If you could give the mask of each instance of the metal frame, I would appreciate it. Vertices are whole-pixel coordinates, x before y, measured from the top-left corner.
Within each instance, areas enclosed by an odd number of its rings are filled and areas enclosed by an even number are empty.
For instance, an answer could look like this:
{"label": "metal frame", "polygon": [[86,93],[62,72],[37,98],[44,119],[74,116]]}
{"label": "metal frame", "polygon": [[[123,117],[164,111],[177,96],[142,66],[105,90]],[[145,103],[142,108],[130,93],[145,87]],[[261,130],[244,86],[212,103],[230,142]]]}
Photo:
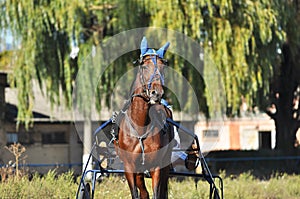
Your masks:
{"label": "metal frame", "polygon": [[[197,135],[193,132],[176,122],[169,118],[167,118],[167,122],[175,126],[180,129],[188,135],[194,138],[198,147],[199,156],[199,160],[201,164],[203,174],[188,173],[182,172],[170,172],[170,176],[175,176],[192,177],[205,179],[209,183],[210,187],[210,199],[223,199],[223,181],[221,177],[217,175],[214,175],[211,173],[204,156],[201,151]],[[81,177],[79,186],[78,187],[76,195],[76,199],[81,198],[89,199],[93,199],[94,195],[97,176],[98,175],[102,176],[112,174],[124,174],[124,170],[103,169],[100,165],[100,169],[94,170],[87,170],[87,164],[86,164]],[[104,123],[95,130],[94,135],[95,136],[104,128],[114,120],[110,119]],[[86,184],[85,183],[85,177],[90,173],[93,175],[91,181],[92,187]],[[87,161],[88,163],[91,159],[93,150],[95,149],[96,143],[94,143]],[[219,182],[219,186],[216,185],[216,178]]]}

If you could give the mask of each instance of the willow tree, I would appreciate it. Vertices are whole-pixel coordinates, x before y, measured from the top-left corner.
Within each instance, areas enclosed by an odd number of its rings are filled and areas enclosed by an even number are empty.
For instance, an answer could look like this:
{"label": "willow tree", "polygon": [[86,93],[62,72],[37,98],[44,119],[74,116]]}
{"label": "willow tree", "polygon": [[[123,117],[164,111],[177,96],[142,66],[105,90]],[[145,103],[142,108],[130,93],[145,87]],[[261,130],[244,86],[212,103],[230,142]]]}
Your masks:
{"label": "willow tree", "polygon": [[[18,88],[19,112],[18,121],[29,121],[33,99],[31,87],[31,79],[38,79],[41,85],[46,87],[46,94],[53,103],[59,103],[59,90],[63,89],[67,103],[70,104],[72,87],[71,83],[82,62],[80,58],[85,57],[91,44],[97,46],[103,39],[123,30],[140,27],[153,26],[176,30],[192,38],[199,43],[205,52],[205,56],[212,60],[220,72],[224,86],[226,97],[226,112],[229,117],[237,115],[242,96],[250,107],[258,106],[263,110],[268,103],[268,96],[271,92],[269,84],[280,69],[278,64],[282,59],[282,54],[279,54],[283,43],[288,39],[293,42],[298,41],[298,25],[292,25],[298,15],[293,4],[297,1],[283,1],[277,0],[270,2],[266,0],[249,1],[231,0],[194,0],[162,1],[158,3],[151,0],[140,1],[138,0],[110,2],[110,3],[94,1],[32,1],[21,0],[17,1],[1,1],[1,8],[1,28],[6,27],[14,31],[15,37],[20,38],[20,48],[17,52],[14,70],[10,82]],[[213,103],[206,91],[205,82],[193,70],[186,61],[173,55],[171,61],[177,71],[181,72],[192,85],[196,92],[200,103],[201,110],[209,116],[220,107]],[[116,78],[124,73],[125,67],[111,67],[104,76],[99,97],[108,99]],[[79,46],[80,50],[78,59],[73,60],[68,57],[72,47]],[[193,105],[187,94],[185,100],[186,107],[180,107],[184,110]],[[116,61],[116,64],[128,65],[128,58]],[[188,46],[183,46],[187,53],[192,53]],[[296,53],[291,53],[292,58],[296,57]],[[278,125],[284,126],[285,124],[276,123],[278,129]],[[203,71],[205,76],[210,71]],[[278,136],[284,132],[277,131]],[[278,148],[286,147],[285,144]]]}
{"label": "willow tree", "polygon": [[[28,1],[24,0],[10,1],[1,1],[0,20],[0,25],[1,29],[7,29],[11,31],[16,42],[17,49],[14,50],[14,55],[12,60],[13,72],[9,74],[11,86],[16,87],[18,91],[18,122],[30,123],[32,116],[32,109],[34,96],[32,90],[32,80],[38,80],[40,86],[52,104],[60,104],[62,99],[60,95],[63,93],[66,106],[71,108],[72,83],[76,78],[78,70],[87,57],[91,54],[93,47],[96,47],[108,37],[127,29],[142,26],[147,26],[148,22],[139,20],[139,14],[143,19],[144,8],[134,1],[130,2],[98,1],[46,1],[42,0],[38,1]],[[129,59],[125,57],[123,60],[119,60],[115,63],[122,63],[125,67],[118,67],[117,69],[109,68],[106,72],[102,80],[98,95],[108,101],[109,94],[117,77],[123,74],[127,64]],[[131,12],[131,9],[138,10],[133,16]],[[101,110],[101,102],[95,105]],[[75,52],[74,57],[69,55]],[[76,52],[78,46],[80,52]]]}
{"label": "willow tree", "polygon": [[[18,123],[24,123],[27,128],[32,122],[32,110],[34,101],[33,88],[34,81],[38,81],[40,88],[44,95],[48,98],[52,105],[64,103],[65,106],[71,108],[73,84],[78,70],[84,59],[91,52],[91,47],[99,45],[109,29],[111,18],[109,18],[111,10],[115,8],[113,3],[108,4],[100,1],[68,1],[62,0],[48,1],[44,0],[36,1],[19,0],[15,1],[10,0],[6,1],[0,1],[0,25],[1,29],[7,29],[11,31],[16,41],[16,48],[12,59],[13,71],[9,75],[9,81],[11,86],[17,88],[18,94],[18,114],[17,119]],[[82,109],[85,118],[84,133],[87,137],[84,141],[84,154],[90,154],[91,136],[91,126],[90,109]],[[83,162],[86,163],[85,156],[83,156]],[[83,92],[81,96],[86,96]],[[90,83],[87,88],[90,88]]]}
{"label": "willow tree", "polygon": [[[221,72],[226,94],[227,102],[227,108],[234,114],[239,108],[241,96],[245,96],[249,105],[257,103],[258,98],[257,94],[260,89],[264,89],[265,95],[268,91],[269,80],[273,73],[272,65],[276,57],[276,45],[283,41],[284,37],[284,31],[280,29],[280,25],[278,22],[278,8],[275,4],[271,4],[267,1],[246,1],[248,2],[230,0],[226,1],[210,1],[178,1],[176,4],[170,1],[160,3],[159,5],[153,4],[149,1],[147,5],[148,9],[151,14],[151,25],[156,26],[164,27],[177,30],[189,36],[198,41],[205,51],[205,56],[210,57]],[[193,71],[189,70],[186,74],[191,79],[193,79]],[[185,64],[180,64],[178,69],[184,71]],[[215,110],[212,104],[208,104],[211,112]]]}
{"label": "willow tree", "polygon": [[[19,47],[15,52],[13,63],[14,67],[10,77],[10,81],[11,85],[18,88],[18,121],[29,122],[32,116],[33,97],[32,90],[32,79],[37,79],[41,85],[46,87],[46,94],[52,102],[59,102],[58,92],[60,87],[69,92],[65,92],[67,100],[69,101],[72,70],[71,66],[66,58],[68,52],[70,47],[67,43],[71,42],[72,34],[72,30],[76,24],[74,20],[77,5],[66,1],[58,1],[50,4],[45,1],[1,1],[1,28],[7,28],[11,30],[14,38],[19,42]],[[67,31],[69,31],[69,36]]]}
{"label": "willow tree", "polygon": [[286,38],[281,49],[282,57],[276,68],[276,72],[271,81],[271,100],[272,106],[266,112],[274,119],[276,126],[276,138],[277,142],[276,147],[289,153],[293,152],[293,146],[299,147],[299,143],[295,142],[297,130],[300,128],[300,107],[299,105],[300,99],[300,30],[299,26],[300,20],[300,0],[296,0],[294,1],[288,1],[281,5],[281,15],[278,16],[281,18],[281,26],[286,32]]}
{"label": "willow tree", "polygon": [[[177,30],[193,38],[198,41],[205,51],[205,56],[210,57],[216,65],[221,73],[226,95],[226,114],[231,117],[238,115],[239,108],[241,103],[241,98],[244,98],[250,107],[258,107],[262,110],[265,110],[270,100],[269,96],[274,92],[270,86],[274,81],[279,82],[278,75],[284,76],[285,81],[290,81],[285,83],[281,81],[281,93],[284,97],[281,98],[282,105],[279,107],[281,114],[280,119],[275,120],[277,135],[276,147],[283,150],[292,148],[295,135],[295,129],[299,128],[299,123],[291,125],[292,120],[291,116],[292,94],[299,82],[297,78],[299,71],[296,64],[299,45],[299,27],[295,24],[299,23],[299,9],[297,14],[297,1],[268,1],[264,0],[256,1],[215,0],[197,1],[192,1],[162,2],[158,5],[151,2],[153,1],[147,1],[147,10],[151,15],[150,24],[154,26],[158,26]],[[289,58],[283,57],[281,51],[285,55],[287,54],[282,46],[287,40],[290,45],[289,49],[294,49],[289,53]],[[209,113],[213,112],[216,107],[206,94],[208,109]],[[193,79],[193,70],[188,70],[185,74],[189,79]],[[179,66],[179,70],[185,71],[185,64],[183,63]],[[292,64],[287,63],[287,59],[295,61]],[[279,69],[279,62],[283,61],[282,67]]]}

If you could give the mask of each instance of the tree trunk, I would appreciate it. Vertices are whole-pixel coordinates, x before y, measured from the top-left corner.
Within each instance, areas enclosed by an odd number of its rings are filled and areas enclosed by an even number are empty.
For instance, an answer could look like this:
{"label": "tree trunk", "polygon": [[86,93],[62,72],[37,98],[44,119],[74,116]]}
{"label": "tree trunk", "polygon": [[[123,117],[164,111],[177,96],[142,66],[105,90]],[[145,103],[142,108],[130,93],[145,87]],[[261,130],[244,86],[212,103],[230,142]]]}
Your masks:
{"label": "tree trunk", "polygon": [[282,114],[282,115],[275,119],[276,131],[276,144],[275,149],[283,152],[286,154],[292,154],[292,153],[294,150],[294,146],[296,135],[295,137],[296,132],[292,126],[294,125],[292,120],[285,116],[285,114]]}
{"label": "tree trunk", "polygon": [[295,99],[294,93],[299,83],[297,77],[295,58],[292,53],[289,43],[283,44],[283,60],[281,66],[279,79],[275,80],[276,84],[274,88],[275,96],[273,103],[273,111],[269,111],[268,114],[274,119],[276,127],[276,145],[275,149],[280,150],[286,154],[292,154],[295,148],[296,133],[298,128],[299,123],[295,117],[293,117],[293,99]]}

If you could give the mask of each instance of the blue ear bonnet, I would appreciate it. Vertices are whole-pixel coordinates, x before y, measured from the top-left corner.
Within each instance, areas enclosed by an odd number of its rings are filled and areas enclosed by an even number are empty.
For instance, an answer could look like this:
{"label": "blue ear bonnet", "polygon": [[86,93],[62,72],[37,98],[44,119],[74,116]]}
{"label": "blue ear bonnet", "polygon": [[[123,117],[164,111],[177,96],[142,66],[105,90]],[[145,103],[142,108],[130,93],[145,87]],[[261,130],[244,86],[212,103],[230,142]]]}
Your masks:
{"label": "blue ear bonnet", "polygon": [[156,50],[149,48],[148,47],[146,36],[145,38],[144,36],[141,42],[140,51],[141,49],[141,54],[140,56],[141,58],[147,55],[154,55],[160,57],[158,58],[163,58],[170,44],[170,42],[167,42],[166,44],[156,51]]}
{"label": "blue ear bonnet", "polygon": [[[157,51],[153,49],[149,48],[148,47],[147,41],[146,37],[143,37],[140,48],[141,52],[140,59],[140,63],[142,63],[142,60],[144,56],[149,55],[153,55],[158,57],[162,59],[163,59],[164,56],[170,44],[169,42],[168,42],[159,49]],[[152,57],[151,59],[152,59],[155,66],[155,69],[148,82],[148,89],[152,88],[151,87],[151,83],[155,76],[157,70],[160,75],[160,78],[163,86],[164,84],[164,75],[159,72],[157,65],[157,61],[156,57]]]}

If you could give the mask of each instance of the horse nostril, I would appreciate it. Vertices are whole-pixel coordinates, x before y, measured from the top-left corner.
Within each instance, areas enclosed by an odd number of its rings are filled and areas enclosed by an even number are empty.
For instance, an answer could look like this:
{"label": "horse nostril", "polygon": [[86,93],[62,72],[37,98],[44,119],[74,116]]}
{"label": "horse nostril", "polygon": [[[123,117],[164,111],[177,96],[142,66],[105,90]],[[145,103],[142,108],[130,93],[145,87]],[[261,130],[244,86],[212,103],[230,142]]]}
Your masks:
{"label": "horse nostril", "polygon": [[157,91],[155,90],[154,90],[150,93],[153,95],[157,95]]}

